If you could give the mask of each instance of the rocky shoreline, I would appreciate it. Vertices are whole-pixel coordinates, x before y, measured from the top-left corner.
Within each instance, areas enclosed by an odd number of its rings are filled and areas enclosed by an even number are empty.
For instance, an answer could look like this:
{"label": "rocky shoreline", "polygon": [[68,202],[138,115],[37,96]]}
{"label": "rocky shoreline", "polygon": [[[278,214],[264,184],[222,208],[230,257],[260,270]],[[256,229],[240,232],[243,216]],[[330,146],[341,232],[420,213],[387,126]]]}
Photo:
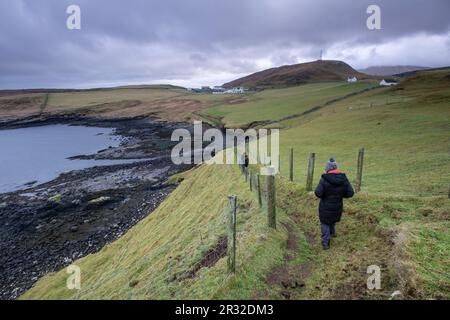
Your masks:
{"label": "rocky shoreline", "polygon": [[68,265],[73,261],[88,254],[99,251],[102,247],[120,237],[135,224],[154,210],[176,186],[167,182],[169,176],[192,167],[191,165],[174,165],[170,158],[170,151],[175,142],[170,141],[172,131],[180,127],[192,130],[191,125],[184,123],[167,123],[146,119],[88,119],[72,116],[40,119],[29,119],[0,123],[0,129],[55,124],[84,125],[115,128],[115,134],[123,138],[119,146],[102,150],[92,155],[80,155],[73,157],[79,159],[140,159],[135,162],[124,164],[94,167],[65,173],[51,181],[14,192],[0,194],[0,289],[0,299],[16,299],[28,289],[41,277],[50,272],[56,271]]}

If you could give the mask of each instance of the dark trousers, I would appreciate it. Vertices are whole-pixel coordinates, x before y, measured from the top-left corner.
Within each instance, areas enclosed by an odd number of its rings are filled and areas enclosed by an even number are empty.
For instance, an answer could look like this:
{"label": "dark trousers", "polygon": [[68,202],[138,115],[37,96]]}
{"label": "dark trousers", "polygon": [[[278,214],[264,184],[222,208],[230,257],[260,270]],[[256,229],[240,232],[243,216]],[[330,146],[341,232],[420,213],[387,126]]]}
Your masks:
{"label": "dark trousers", "polygon": [[331,224],[327,224],[321,223],[321,241],[323,246],[329,246],[330,244],[330,237],[335,234],[335,223]]}

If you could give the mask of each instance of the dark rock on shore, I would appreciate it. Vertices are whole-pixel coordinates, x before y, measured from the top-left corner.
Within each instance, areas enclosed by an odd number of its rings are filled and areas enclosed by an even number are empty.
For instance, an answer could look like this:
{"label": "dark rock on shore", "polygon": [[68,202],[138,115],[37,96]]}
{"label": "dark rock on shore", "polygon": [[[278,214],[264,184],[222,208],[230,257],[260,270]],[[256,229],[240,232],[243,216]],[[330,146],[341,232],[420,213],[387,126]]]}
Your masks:
{"label": "dark rock on shore", "polygon": [[[25,190],[0,194],[0,284],[0,299],[15,299],[26,291],[43,275],[61,269],[80,257],[99,251],[102,247],[118,238],[157,207],[176,186],[167,184],[167,178],[173,174],[191,168],[191,165],[174,165],[170,158],[170,151],[174,143],[170,141],[171,131],[179,127],[190,128],[187,124],[176,123],[172,124],[139,119],[115,121],[68,119],[69,123],[73,124],[112,127],[116,128],[115,133],[123,139],[119,147],[106,149],[93,155],[82,155],[76,158],[87,159],[141,159],[135,162],[117,165],[101,166],[65,173],[51,181],[40,185],[28,184]],[[63,123],[60,119],[47,120],[41,123],[35,119],[18,123],[11,123],[11,127],[46,124],[52,121]]]}

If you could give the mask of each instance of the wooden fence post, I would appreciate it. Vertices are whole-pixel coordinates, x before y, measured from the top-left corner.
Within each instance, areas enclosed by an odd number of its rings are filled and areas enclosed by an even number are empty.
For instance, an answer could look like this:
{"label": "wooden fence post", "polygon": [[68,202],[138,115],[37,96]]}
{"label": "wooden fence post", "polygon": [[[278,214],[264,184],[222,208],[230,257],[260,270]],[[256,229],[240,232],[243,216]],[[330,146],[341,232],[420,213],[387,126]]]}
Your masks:
{"label": "wooden fence post", "polygon": [[244,136],[245,142],[245,152],[248,156],[250,154],[249,151],[249,147],[250,139],[248,139],[245,137]]}
{"label": "wooden fence post", "polygon": [[244,164],[240,162],[242,160],[240,155],[238,154],[240,153],[237,153],[236,158],[236,160],[240,168],[241,174],[244,174]]}
{"label": "wooden fence post", "polygon": [[312,191],[313,179],[314,174],[315,158],[315,153],[311,153],[309,157],[308,164],[307,175],[306,190],[308,191]]}
{"label": "wooden fence post", "polygon": [[282,175],[281,174],[281,156],[279,153],[278,160],[278,174]]}
{"label": "wooden fence post", "polygon": [[363,169],[364,153],[364,148],[360,148],[358,153],[357,172],[356,183],[355,188],[355,192],[360,192],[362,183],[362,173]]}
{"label": "wooden fence post", "polygon": [[276,209],[275,188],[275,180],[274,171],[271,167],[268,173],[269,173],[266,177],[267,199],[267,203],[268,223],[269,227],[276,229]]}
{"label": "wooden fence post", "polygon": [[245,178],[245,182],[248,182],[248,168],[244,166],[244,172]]}
{"label": "wooden fence post", "polygon": [[260,180],[260,176],[258,173],[256,176],[256,180],[258,196],[258,201],[259,207],[262,207],[262,200],[261,189]]}
{"label": "wooden fence post", "polygon": [[293,148],[291,148],[290,151],[290,171],[289,180],[292,181],[293,181],[293,170],[294,166],[293,162],[294,164]]}
{"label": "wooden fence post", "polygon": [[250,191],[253,191],[253,184],[252,186],[253,180],[253,175],[251,171],[249,171],[249,183]]}
{"label": "wooden fence post", "polygon": [[236,265],[236,209],[236,205],[237,199],[235,195],[228,195],[229,203],[228,221],[227,240],[227,247],[228,261],[227,259],[228,271],[230,273],[235,273]]}

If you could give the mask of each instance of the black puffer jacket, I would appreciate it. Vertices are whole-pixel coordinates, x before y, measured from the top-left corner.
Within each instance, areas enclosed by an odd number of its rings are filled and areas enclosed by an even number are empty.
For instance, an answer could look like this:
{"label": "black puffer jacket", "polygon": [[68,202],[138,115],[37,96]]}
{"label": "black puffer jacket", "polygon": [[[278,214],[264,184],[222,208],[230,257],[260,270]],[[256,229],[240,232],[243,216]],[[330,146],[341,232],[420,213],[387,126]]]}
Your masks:
{"label": "black puffer jacket", "polygon": [[354,191],[349,181],[344,173],[328,173],[323,175],[315,191],[316,196],[321,199],[319,206],[319,216],[321,223],[330,224],[340,221],[341,216],[343,209],[343,198],[349,198],[354,195]]}

